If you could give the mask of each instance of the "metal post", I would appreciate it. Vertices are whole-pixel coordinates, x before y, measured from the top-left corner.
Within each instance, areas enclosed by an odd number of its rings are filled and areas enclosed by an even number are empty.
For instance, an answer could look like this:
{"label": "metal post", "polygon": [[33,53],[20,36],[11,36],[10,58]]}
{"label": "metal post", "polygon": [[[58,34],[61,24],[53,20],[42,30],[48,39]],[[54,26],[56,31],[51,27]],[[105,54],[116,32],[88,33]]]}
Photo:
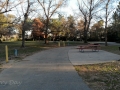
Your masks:
{"label": "metal post", "polygon": [[5,48],[6,58],[6,63],[8,63],[8,46],[6,44]]}
{"label": "metal post", "polygon": [[69,46],[69,41],[67,41],[67,45]]}
{"label": "metal post", "polygon": [[60,47],[60,42],[58,42],[58,46]]}
{"label": "metal post", "polygon": [[65,47],[65,41],[63,41],[63,47]]}
{"label": "metal post", "polygon": [[14,54],[16,58],[18,56],[18,52],[16,48]]}

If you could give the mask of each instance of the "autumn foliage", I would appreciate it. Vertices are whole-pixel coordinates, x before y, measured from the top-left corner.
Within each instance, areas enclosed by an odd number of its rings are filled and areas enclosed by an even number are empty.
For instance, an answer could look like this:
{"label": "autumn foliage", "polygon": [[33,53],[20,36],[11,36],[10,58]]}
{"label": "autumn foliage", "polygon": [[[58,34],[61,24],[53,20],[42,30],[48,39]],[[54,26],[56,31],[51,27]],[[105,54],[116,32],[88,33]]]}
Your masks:
{"label": "autumn foliage", "polygon": [[42,30],[43,30],[44,24],[39,20],[41,19],[35,18],[33,21],[32,27],[33,29],[32,34],[34,39],[38,39],[39,38],[40,40],[40,37],[44,37],[44,34]]}

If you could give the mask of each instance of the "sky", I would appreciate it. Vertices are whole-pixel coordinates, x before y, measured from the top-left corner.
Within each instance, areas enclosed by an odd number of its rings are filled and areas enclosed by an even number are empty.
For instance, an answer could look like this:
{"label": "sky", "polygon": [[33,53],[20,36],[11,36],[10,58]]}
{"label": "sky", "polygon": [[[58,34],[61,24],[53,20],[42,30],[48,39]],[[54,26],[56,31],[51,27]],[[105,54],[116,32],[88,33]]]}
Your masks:
{"label": "sky", "polygon": [[[79,17],[81,16],[80,15],[79,13],[78,15],[79,9],[77,0],[70,0],[70,4],[68,6],[65,10],[66,11],[68,15],[67,16],[71,14],[71,15],[75,16],[74,15],[78,14],[77,17],[78,17],[79,14]],[[115,3],[110,3],[108,8],[109,10],[108,11],[110,14],[108,18],[109,19],[111,20],[109,21],[107,22],[110,24],[112,19],[111,19],[113,14],[113,11],[115,11],[117,7],[118,3],[119,5],[120,0],[113,0],[114,2]],[[105,20],[105,8],[104,10],[97,13],[98,15],[102,17],[101,19]],[[99,20],[100,20],[100,18],[98,19],[94,19],[93,17],[92,22],[93,23],[94,23],[98,21]],[[112,9],[109,8],[112,7]],[[80,1],[82,1],[80,0],[78,0]],[[80,19],[81,19],[81,18],[78,18]],[[83,0],[84,1],[86,0]],[[96,1],[97,1],[98,0],[96,0]],[[81,3],[82,2],[80,2],[80,3]]]}
{"label": "sky", "polygon": [[[76,16],[77,14],[76,13],[78,9],[77,0],[68,0],[67,6],[59,9],[62,13],[62,15],[65,15],[63,16],[68,17],[69,15]],[[13,10],[15,11],[11,12],[11,14],[16,14],[14,15],[19,16],[18,13],[19,15],[21,11],[19,9],[18,12],[14,12],[17,10]],[[59,14],[52,16],[57,18],[59,16],[57,15]],[[105,14],[102,12],[100,12],[100,14]],[[120,0],[116,1],[118,4],[118,2]],[[115,2],[114,6],[117,4]],[[39,13],[40,14],[41,14],[40,10]],[[24,4],[23,6],[25,6]],[[36,5],[35,7],[37,7]],[[80,1],[81,1],[82,0],[80,0]],[[84,0],[84,1],[85,1],[86,0]],[[36,15],[37,15],[37,14],[36,13]]]}
{"label": "sky", "polygon": [[74,11],[75,13],[76,9],[78,9],[78,8],[76,0],[69,0],[69,1],[66,7],[62,9],[64,13],[66,13],[67,16],[72,15],[74,15]]}

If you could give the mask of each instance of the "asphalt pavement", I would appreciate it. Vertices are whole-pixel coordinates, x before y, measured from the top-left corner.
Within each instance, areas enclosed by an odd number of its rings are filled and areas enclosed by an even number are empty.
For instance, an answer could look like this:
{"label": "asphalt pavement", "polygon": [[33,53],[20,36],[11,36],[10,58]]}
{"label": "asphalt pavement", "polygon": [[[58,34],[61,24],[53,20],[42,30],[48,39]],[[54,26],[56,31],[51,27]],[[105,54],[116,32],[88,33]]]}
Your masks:
{"label": "asphalt pavement", "polygon": [[69,61],[68,51],[73,48],[71,47],[61,47],[63,48],[58,48],[42,51],[35,54],[27,57],[22,61],[14,63],[9,63],[4,65],[4,69],[5,68],[0,74],[0,90],[90,90],[89,88],[78,74],[75,70],[70,60]]}

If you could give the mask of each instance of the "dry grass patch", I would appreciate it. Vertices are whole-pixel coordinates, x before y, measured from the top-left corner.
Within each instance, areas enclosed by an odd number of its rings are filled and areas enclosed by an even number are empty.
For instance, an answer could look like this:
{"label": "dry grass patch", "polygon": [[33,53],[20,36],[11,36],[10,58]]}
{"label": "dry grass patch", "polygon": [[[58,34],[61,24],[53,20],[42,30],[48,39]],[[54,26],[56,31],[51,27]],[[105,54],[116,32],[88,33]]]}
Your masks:
{"label": "dry grass patch", "polygon": [[76,71],[79,73],[79,74],[88,85],[92,90],[120,90],[120,61],[115,61],[117,62],[111,62],[100,64],[85,65],[81,65],[75,66]]}

